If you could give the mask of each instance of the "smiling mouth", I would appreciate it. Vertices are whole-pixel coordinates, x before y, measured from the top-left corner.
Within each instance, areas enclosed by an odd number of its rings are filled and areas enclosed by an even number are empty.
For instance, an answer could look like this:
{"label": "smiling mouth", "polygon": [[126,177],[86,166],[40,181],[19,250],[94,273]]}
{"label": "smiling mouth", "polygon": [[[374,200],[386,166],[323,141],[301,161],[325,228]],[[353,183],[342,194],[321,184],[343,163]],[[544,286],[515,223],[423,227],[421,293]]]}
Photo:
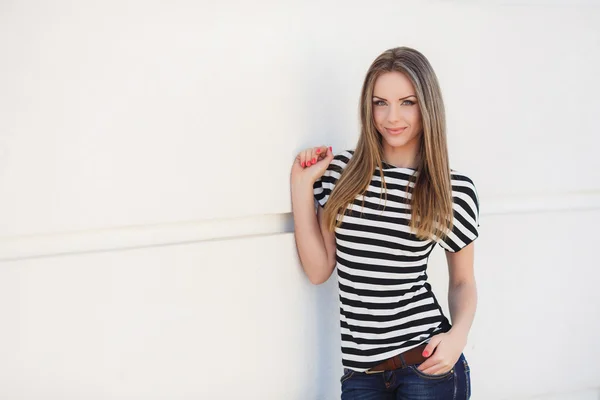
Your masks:
{"label": "smiling mouth", "polygon": [[386,128],[387,131],[391,134],[398,134],[404,131],[407,127],[402,127],[404,128],[398,128],[394,129]]}

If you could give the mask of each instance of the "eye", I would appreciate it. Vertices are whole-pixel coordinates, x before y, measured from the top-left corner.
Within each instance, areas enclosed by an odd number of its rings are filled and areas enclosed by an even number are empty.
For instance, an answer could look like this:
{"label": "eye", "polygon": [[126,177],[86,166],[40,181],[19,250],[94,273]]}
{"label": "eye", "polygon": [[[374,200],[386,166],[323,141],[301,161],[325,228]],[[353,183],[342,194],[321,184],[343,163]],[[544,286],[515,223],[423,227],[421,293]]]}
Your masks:
{"label": "eye", "polygon": [[410,100],[406,100],[403,102],[408,102],[410,106],[411,105],[413,105],[416,103]]}
{"label": "eye", "polygon": [[385,105],[385,102],[381,100],[377,100],[372,103],[375,104],[377,106],[381,106]]}

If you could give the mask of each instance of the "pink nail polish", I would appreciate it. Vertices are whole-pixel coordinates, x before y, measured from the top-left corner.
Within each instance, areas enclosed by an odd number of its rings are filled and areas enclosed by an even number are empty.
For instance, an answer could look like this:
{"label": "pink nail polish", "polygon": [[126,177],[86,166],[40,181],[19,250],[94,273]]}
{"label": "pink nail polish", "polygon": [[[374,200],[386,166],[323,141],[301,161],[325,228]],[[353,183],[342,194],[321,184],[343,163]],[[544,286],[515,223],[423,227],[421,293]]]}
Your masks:
{"label": "pink nail polish", "polygon": [[313,158],[312,161],[313,164],[317,163],[316,162],[316,158]]}
{"label": "pink nail polish", "polygon": [[319,154],[321,150],[319,148],[318,150],[317,148],[316,153]]}
{"label": "pink nail polish", "polygon": [[428,357],[429,356],[428,352],[424,351],[423,354],[424,357]]}
{"label": "pink nail polish", "polygon": [[305,167],[305,162],[302,162],[301,165],[303,167]]}

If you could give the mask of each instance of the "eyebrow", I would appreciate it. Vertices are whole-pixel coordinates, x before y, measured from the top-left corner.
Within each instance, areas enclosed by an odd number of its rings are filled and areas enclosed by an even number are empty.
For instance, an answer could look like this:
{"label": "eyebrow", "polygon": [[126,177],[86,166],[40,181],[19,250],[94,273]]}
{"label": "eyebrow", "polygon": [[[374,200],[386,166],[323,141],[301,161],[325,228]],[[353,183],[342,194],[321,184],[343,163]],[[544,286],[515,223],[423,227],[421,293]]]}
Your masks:
{"label": "eyebrow", "polygon": [[[412,97],[416,97],[416,95],[410,95],[408,96],[407,96],[403,98],[402,98],[398,100],[402,100]],[[375,98],[382,99],[380,100],[388,101],[387,99],[377,96],[372,96]]]}

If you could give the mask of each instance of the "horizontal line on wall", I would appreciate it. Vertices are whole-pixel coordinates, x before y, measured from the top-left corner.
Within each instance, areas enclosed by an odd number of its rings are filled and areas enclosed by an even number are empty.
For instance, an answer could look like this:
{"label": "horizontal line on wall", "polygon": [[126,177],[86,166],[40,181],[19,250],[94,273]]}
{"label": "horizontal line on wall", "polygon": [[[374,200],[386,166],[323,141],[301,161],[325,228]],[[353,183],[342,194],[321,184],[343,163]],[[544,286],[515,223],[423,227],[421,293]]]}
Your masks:
{"label": "horizontal line on wall", "polygon": [[230,219],[221,219],[134,226],[41,235],[31,235],[4,239],[0,240],[0,261],[13,261],[40,257],[59,256],[96,252],[116,251],[174,245],[257,236],[263,236],[284,233],[293,231],[293,224],[290,213],[259,215]]}
{"label": "horizontal line on wall", "polygon": [[[135,226],[62,233],[31,235],[0,239],[0,261],[15,261],[27,259],[113,251],[120,251],[221,240],[229,240],[250,237],[280,234],[293,232],[293,217],[291,213],[258,215],[231,219],[203,220],[199,221]],[[525,213],[553,212],[562,210],[575,211],[600,208],[600,191],[557,195],[521,196],[499,198],[482,205],[481,217],[508,214]]]}
{"label": "horizontal line on wall", "polygon": [[483,215],[515,214],[518,213],[534,213],[558,211],[574,211],[600,208],[600,191],[588,191],[584,192],[555,194],[541,193],[543,194],[517,194],[509,196],[496,197],[486,205],[482,205],[481,210]]}

